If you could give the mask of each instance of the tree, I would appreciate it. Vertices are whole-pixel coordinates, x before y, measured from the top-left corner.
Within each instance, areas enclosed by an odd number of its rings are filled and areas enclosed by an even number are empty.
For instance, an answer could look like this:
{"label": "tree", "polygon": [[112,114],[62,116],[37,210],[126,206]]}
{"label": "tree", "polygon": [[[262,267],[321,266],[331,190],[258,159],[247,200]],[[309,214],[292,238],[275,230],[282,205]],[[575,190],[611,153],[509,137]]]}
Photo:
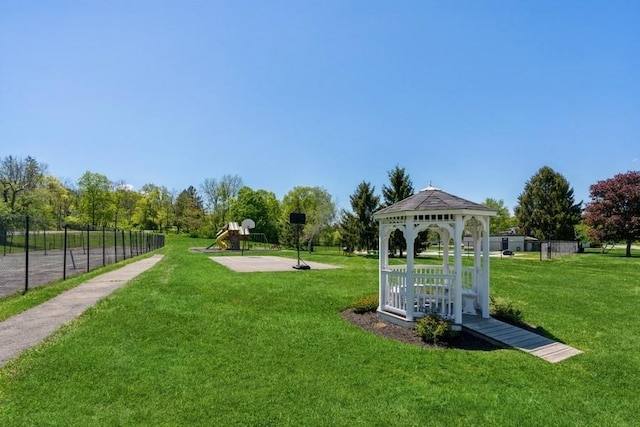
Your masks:
{"label": "tree", "polygon": [[583,216],[583,220],[573,228],[575,229],[576,239],[582,245],[586,243],[595,242],[599,242],[599,239],[595,238],[591,238],[591,233],[592,227],[586,224],[584,220],[584,214]]}
{"label": "tree", "polygon": [[169,191],[165,186],[161,186],[159,194],[160,212],[158,212],[159,221],[160,229],[168,232],[171,226],[173,220],[174,214],[174,203],[176,198],[175,194],[175,190]]}
{"label": "tree", "polygon": [[60,230],[63,228],[66,218],[70,214],[71,202],[69,191],[60,180],[52,176],[46,176],[44,179],[44,185],[43,189],[45,192],[44,197],[46,200],[46,205],[43,209],[44,214],[50,219],[51,223],[55,229]]}
{"label": "tree", "polygon": [[358,244],[359,239],[360,225],[356,216],[352,213],[343,209],[341,212],[340,221],[340,231],[341,245],[344,251],[352,254]]}
{"label": "tree", "polygon": [[246,186],[241,188],[236,199],[229,209],[229,217],[235,221],[239,222],[245,219],[249,218],[255,221],[255,232],[264,233],[269,242],[278,242],[279,224],[281,218],[280,203],[273,192],[262,190],[255,191]]}
{"label": "tree", "polygon": [[[142,229],[149,230],[166,230],[169,226],[169,218],[172,208],[166,205],[172,204],[173,198],[165,186],[160,187],[154,184],[144,184],[136,201],[134,213],[132,220],[135,225]],[[127,202],[127,197],[123,201]]]}
{"label": "tree", "polygon": [[590,186],[590,196],[592,201],[586,206],[584,218],[585,224],[592,227],[589,231],[589,235],[596,240],[604,242],[615,242],[624,241],[626,245],[626,256],[631,257],[631,244],[640,238],[640,172],[632,171],[624,174],[617,174],[612,178],[598,182]]}
{"label": "tree", "polygon": [[67,191],[68,203],[68,214],[65,216],[64,221],[67,224],[74,224],[76,225],[83,224],[80,199],[81,200],[80,194],[80,190],[77,185],[77,182],[68,182],[64,184]]}
{"label": "tree", "polygon": [[83,222],[95,226],[103,226],[113,221],[114,213],[114,207],[112,202],[111,193],[112,184],[105,175],[86,171],[78,181],[79,193],[79,203],[80,217]]}
{"label": "tree", "polygon": [[524,191],[518,198],[519,205],[515,209],[515,216],[519,227],[522,233],[533,236],[541,240],[551,239],[556,240],[575,240],[574,226],[580,222],[581,216],[581,202],[576,204],[573,197],[574,192],[563,175],[559,174],[549,167],[544,166],[526,183]]}
{"label": "tree", "polygon": [[0,163],[0,190],[2,193],[2,199],[12,214],[24,214],[28,213],[29,205],[31,204],[30,193],[44,185],[44,179],[46,171],[46,165],[38,162],[33,158],[29,156],[25,159],[20,159],[13,156],[6,156]]}
{"label": "tree", "polygon": [[340,246],[341,242],[341,228],[339,223],[335,223],[328,227],[324,228],[319,236],[319,241],[320,245],[325,246]]}
{"label": "tree", "polygon": [[213,223],[213,227],[216,231],[229,221],[228,214],[230,207],[243,185],[242,178],[237,175],[225,175],[219,180],[206,178],[201,186],[201,190],[204,195],[209,212],[212,214]]}
{"label": "tree", "polygon": [[378,210],[380,206],[380,197],[375,195],[375,187],[369,183],[363,181],[358,186],[355,192],[350,196],[350,200],[353,212],[358,221],[358,247],[364,250],[375,249],[377,246],[377,236],[378,232],[377,223],[373,216],[374,212]]}
{"label": "tree", "polygon": [[[406,174],[405,169],[396,165],[394,169],[388,172],[388,176],[390,184],[389,186],[383,185],[382,192],[385,204],[385,207],[390,206],[413,195],[414,191],[413,185],[410,177]],[[400,257],[402,257],[404,248],[406,250],[406,242],[401,230],[394,230],[390,240],[390,248],[394,253],[396,248],[399,250]]]}
{"label": "tree", "polygon": [[196,190],[192,185],[187,189],[182,191],[177,197],[175,206],[176,224],[178,231],[188,232],[195,236],[202,225],[202,223],[204,212],[202,201]]}
{"label": "tree", "polygon": [[[302,239],[307,242],[309,251],[311,251],[315,239],[319,234],[323,228],[329,226],[335,217],[336,208],[331,196],[326,190],[320,187],[295,187],[284,196],[282,203],[282,220],[285,224],[289,222],[289,215],[293,212],[306,214],[306,223],[302,230]],[[283,227],[281,236],[283,241],[289,244],[295,243],[291,232],[290,227]]]}
{"label": "tree", "polygon": [[497,234],[503,232],[509,231],[513,226],[513,220],[511,216],[508,208],[502,199],[498,200],[492,198],[488,198],[482,203],[485,205],[496,210],[497,210],[497,217],[491,219],[490,228],[490,234]]}
{"label": "tree", "polygon": [[[131,228],[137,220],[133,218],[136,216],[136,210],[140,201],[146,194],[145,189],[141,192],[134,191],[131,186],[121,181],[114,184],[112,192],[112,199],[114,207],[114,213],[113,228]],[[138,224],[145,222],[143,219]]]}

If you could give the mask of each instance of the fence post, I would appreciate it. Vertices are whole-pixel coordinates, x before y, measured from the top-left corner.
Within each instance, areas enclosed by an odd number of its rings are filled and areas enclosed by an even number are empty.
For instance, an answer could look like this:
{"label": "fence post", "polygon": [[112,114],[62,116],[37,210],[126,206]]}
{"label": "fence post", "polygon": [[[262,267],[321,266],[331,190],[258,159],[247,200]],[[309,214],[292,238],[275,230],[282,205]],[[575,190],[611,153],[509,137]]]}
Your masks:
{"label": "fence post", "polygon": [[540,261],[542,261],[543,245],[542,241],[541,243],[540,241],[539,250],[539,257]]}
{"label": "fence post", "polygon": [[63,280],[66,280],[66,273],[67,267],[66,269],[67,263],[67,236],[68,226],[69,225],[65,224],[64,231],[63,253]]}
{"label": "fence post", "polygon": [[103,268],[106,264],[106,242],[105,227],[103,224],[102,231],[102,250]]}
{"label": "fence post", "polygon": [[29,244],[30,222],[28,214],[25,218],[25,256],[25,286],[24,290],[25,294],[28,290],[29,280]]}
{"label": "fence post", "polygon": [[122,244],[123,256],[123,260],[126,260],[126,253],[125,236],[125,231],[123,230],[121,230]]}
{"label": "fence post", "polygon": [[85,271],[89,272],[90,270],[90,226],[87,224],[86,228],[87,232],[87,270]]}
{"label": "fence post", "polygon": [[114,263],[116,263],[118,262],[117,245],[117,230],[118,229],[114,228]]}

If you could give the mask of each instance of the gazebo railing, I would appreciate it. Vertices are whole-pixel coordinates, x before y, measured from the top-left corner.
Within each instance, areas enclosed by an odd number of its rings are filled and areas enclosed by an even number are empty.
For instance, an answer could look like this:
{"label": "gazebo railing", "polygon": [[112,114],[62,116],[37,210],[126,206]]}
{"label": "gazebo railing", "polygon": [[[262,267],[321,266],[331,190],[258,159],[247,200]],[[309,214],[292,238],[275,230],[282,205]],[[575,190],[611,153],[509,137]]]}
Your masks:
{"label": "gazebo railing", "polygon": [[414,274],[414,296],[415,300],[414,307],[414,317],[421,317],[428,313],[437,313],[446,318],[452,317],[454,288],[453,285],[456,276],[452,274]]}
{"label": "gazebo railing", "polygon": [[[420,265],[414,267],[413,282],[414,300],[411,306],[413,310],[413,317],[421,317],[428,313],[437,313],[446,318],[453,318],[453,303],[455,288],[455,272],[450,272],[445,275],[443,266]],[[382,282],[382,293],[381,310],[407,317],[407,298],[406,265],[395,265],[381,270]],[[462,275],[462,287],[463,293],[477,293],[476,277],[474,268],[463,268]]]}
{"label": "gazebo railing", "polygon": [[405,273],[396,269],[385,269],[381,271],[382,277],[382,301],[380,301],[381,307],[382,310],[406,317],[406,277]]}

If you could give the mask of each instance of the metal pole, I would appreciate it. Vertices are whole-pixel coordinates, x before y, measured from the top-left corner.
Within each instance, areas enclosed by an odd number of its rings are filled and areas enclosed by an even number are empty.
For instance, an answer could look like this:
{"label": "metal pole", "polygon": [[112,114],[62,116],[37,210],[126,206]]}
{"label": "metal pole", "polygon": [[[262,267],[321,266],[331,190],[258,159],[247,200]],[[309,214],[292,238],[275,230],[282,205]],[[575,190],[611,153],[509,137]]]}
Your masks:
{"label": "metal pole", "polygon": [[123,259],[124,260],[126,260],[126,253],[125,236],[125,231],[123,230],[121,230],[122,241]]}
{"label": "metal pole", "polygon": [[89,272],[90,270],[90,231],[89,227],[90,227],[87,223],[87,266],[86,271]]}
{"label": "metal pole", "polygon": [[65,224],[64,231],[63,253],[63,280],[66,280],[67,252],[67,235],[68,225]]}
{"label": "metal pole", "polygon": [[29,232],[30,232],[29,228],[30,220],[28,214],[25,219],[26,230],[25,235],[25,286],[24,290],[25,294],[28,290],[29,278]]}
{"label": "metal pole", "polygon": [[106,241],[105,228],[106,228],[103,224],[102,231],[102,250],[103,268],[106,264]]}
{"label": "metal pole", "polygon": [[300,241],[299,232],[300,224],[296,224],[296,229],[297,247],[297,255],[298,261],[297,259],[298,268],[300,265]]}

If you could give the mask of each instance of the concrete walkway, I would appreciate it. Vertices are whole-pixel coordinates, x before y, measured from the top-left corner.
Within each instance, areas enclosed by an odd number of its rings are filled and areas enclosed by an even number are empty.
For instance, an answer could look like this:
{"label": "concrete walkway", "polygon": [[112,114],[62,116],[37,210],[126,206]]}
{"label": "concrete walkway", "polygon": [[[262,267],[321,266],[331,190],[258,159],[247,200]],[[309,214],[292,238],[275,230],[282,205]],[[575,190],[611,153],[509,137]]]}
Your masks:
{"label": "concrete walkway", "polygon": [[23,351],[36,345],[54,332],[63,325],[74,319],[96,303],[116,290],[138,275],[152,267],[164,256],[155,254],[154,256],[134,262],[116,270],[95,277],[82,284],[63,293],[46,302],[0,322],[0,367],[10,360],[20,355]]}

